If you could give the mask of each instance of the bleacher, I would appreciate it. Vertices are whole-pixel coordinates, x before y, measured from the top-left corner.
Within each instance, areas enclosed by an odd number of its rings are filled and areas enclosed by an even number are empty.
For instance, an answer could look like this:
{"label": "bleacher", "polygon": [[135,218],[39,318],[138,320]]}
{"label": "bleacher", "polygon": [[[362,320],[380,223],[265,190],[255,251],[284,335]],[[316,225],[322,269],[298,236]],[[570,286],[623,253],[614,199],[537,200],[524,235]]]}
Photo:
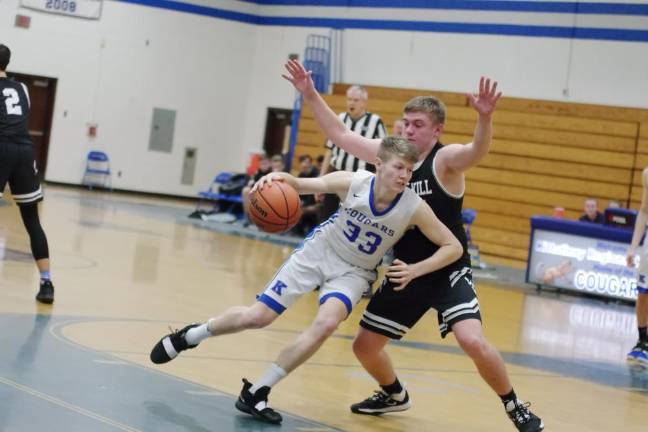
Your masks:
{"label": "bleacher", "polygon": [[[501,98],[494,116],[493,141],[490,152],[479,165],[467,171],[464,206],[476,209],[478,213],[472,229],[473,240],[479,247],[484,261],[520,267],[525,265],[529,240],[529,217],[533,215],[552,215],[555,206],[564,207],[566,218],[575,219],[582,213],[584,200],[589,196],[598,198],[601,209],[612,198],[631,208],[638,208],[642,193],[641,172],[648,164],[648,110],[527,99]],[[477,115],[468,104],[464,94],[444,92],[369,86],[368,110],[380,114],[389,132],[395,120],[401,117],[403,104],[414,96],[432,94],[441,98],[449,108],[442,143],[466,143],[471,141]],[[303,106],[294,155],[309,154],[315,157],[325,152],[323,137],[307,106]],[[345,111],[345,94],[348,84],[334,84],[333,94],[323,96],[335,112]]]}

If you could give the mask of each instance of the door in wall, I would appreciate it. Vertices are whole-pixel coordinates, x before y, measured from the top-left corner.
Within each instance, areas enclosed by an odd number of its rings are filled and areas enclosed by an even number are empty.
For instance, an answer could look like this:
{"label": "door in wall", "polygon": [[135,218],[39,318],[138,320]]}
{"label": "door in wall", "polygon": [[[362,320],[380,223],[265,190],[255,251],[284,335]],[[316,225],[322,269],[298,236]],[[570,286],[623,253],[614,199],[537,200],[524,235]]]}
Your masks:
{"label": "door in wall", "polygon": [[289,137],[289,133],[291,121],[292,110],[279,108],[268,108],[266,125],[263,149],[266,154],[270,156],[287,152],[287,141]]}
{"label": "door in wall", "polygon": [[8,72],[8,76],[25,84],[29,90],[30,105],[29,133],[34,145],[35,158],[41,179],[43,179],[46,170],[47,158],[54,104],[57,83],[57,79],[53,78],[19,73]]}

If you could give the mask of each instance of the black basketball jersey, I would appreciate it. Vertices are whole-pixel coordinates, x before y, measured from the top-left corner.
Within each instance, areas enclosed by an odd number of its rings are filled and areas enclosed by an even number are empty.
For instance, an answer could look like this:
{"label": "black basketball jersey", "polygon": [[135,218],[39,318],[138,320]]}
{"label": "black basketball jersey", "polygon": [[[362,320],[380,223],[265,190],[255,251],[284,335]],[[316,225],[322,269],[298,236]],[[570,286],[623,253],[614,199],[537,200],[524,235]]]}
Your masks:
{"label": "black basketball jersey", "polygon": [[[436,153],[444,146],[438,142],[412,176],[409,187],[423,199],[427,202],[441,222],[446,225],[462,244],[464,251],[462,258],[468,258],[467,247],[467,239],[462,220],[462,211],[463,197],[453,197],[446,192],[438,182],[433,171],[433,163]],[[427,258],[440,248],[432,242],[416,227],[407,231],[401,239],[394,247],[395,257],[409,264],[423,260]]]}
{"label": "black basketball jersey", "polygon": [[30,102],[26,86],[19,82],[4,77],[0,77],[0,143],[11,143],[31,145],[32,143],[28,130],[28,124],[30,109]]}

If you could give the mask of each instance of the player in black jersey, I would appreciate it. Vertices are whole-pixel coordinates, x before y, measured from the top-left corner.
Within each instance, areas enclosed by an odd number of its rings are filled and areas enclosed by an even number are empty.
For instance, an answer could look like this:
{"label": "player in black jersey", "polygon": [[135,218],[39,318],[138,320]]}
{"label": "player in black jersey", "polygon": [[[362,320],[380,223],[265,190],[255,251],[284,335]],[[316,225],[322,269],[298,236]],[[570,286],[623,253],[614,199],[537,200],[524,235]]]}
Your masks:
{"label": "player in black jersey", "polygon": [[[416,262],[419,255],[429,255],[436,247],[421,236],[417,229],[410,230],[394,247],[395,259],[387,270],[385,284],[372,298],[363,315],[358,333],[353,344],[354,352],[363,366],[380,385],[382,389],[367,399],[350,407],[354,413],[374,415],[405,410],[410,407],[409,395],[398,379],[390,359],[384,348],[390,339],[400,339],[431,307],[437,311],[442,338],[452,331],[464,352],[470,356],[483,379],[501,397],[506,413],[519,431],[532,432],[544,430],[543,422],[528,409],[528,404],[518,399],[513,389],[502,356],[485,338],[482,331],[479,305],[474,285],[461,213],[465,184],[464,171],[478,163],[488,152],[492,138],[492,113],[501,94],[497,92],[497,83],[481,77],[478,95],[467,94],[469,102],[478,115],[473,141],[465,145],[456,144],[444,145],[439,142],[444,126],[446,109],[443,103],[435,97],[417,97],[406,103],[403,116],[405,137],[419,149],[420,156],[409,186],[429,204],[439,218],[463,244],[464,252],[461,258],[446,268],[413,280],[407,263]],[[303,96],[320,127],[328,138],[346,151],[366,161],[374,161],[380,140],[370,140],[347,130],[315,89],[309,72],[297,61],[289,61],[286,65],[287,75],[283,75]],[[396,292],[390,280],[396,277],[410,281],[407,288]]]}
{"label": "player in black jersey", "polygon": [[28,132],[28,123],[30,108],[30,103],[27,88],[24,84],[8,79],[6,73],[6,69],[10,60],[11,52],[7,46],[0,44],[0,199],[8,182],[14,199],[18,205],[23,222],[30,238],[31,250],[40,273],[40,288],[36,298],[41,303],[51,304],[54,300],[54,288],[50,278],[50,270],[49,255],[47,239],[39,221],[37,204],[43,197],[34,156],[33,145]]}

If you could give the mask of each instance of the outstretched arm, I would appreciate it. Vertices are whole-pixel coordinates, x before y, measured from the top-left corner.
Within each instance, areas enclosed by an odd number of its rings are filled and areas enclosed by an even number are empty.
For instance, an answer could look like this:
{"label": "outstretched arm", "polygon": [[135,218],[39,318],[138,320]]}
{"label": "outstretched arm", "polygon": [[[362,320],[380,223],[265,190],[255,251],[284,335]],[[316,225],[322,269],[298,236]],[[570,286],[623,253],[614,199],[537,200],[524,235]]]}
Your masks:
{"label": "outstretched arm", "polygon": [[412,217],[410,222],[418,227],[425,236],[432,242],[438,245],[439,249],[427,259],[414,263],[405,263],[397,258],[387,270],[386,275],[391,282],[399,284],[394,290],[402,290],[413,279],[438,270],[452,263],[461,257],[463,253],[463,249],[459,241],[452,233],[436,216],[427,203],[421,202]]}
{"label": "outstretched arm", "polygon": [[447,146],[439,152],[438,157],[443,158],[443,166],[454,172],[464,172],[469,168],[479,163],[484,156],[488,153],[492,139],[492,115],[495,109],[497,102],[501,95],[501,92],[497,92],[497,81],[491,82],[489,78],[480,77],[479,92],[477,95],[467,94],[468,101],[478,114],[478,120],[475,128],[473,140],[471,143],[464,145],[455,144]]}
{"label": "outstretched arm", "polygon": [[630,247],[628,249],[626,259],[627,265],[630,267],[634,267],[634,260],[639,243],[646,230],[646,224],[648,221],[648,186],[646,177],[648,174],[645,169],[642,174],[643,190],[641,204],[636,220]]}
{"label": "outstretched arm", "polygon": [[380,139],[369,139],[348,130],[342,122],[326,103],[317,91],[311,78],[311,71],[306,71],[302,65],[296,60],[289,60],[285,65],[288,75],[281,75],[287,80],[303,95],[304,101],[308,104],[312,111],[314,117],[324,134],[337,146],[359,158],[372,163],[376,157],[380,143]]}
{"label": "outstretched arm", "polygon": [[271,173],[261,178],[253,187],[249,193],[252,193],[259,189],[266,187],[272,187],[272,183],[278,181],[286,182],[298,191],[297,192],[300,194],[331,193],[336,194],[342,198],[345,197],[350,186],[353,175],[353,172],[343,171],[338,171],[320,177],[310,178],[297,178],[288,173],[279,172]]}

